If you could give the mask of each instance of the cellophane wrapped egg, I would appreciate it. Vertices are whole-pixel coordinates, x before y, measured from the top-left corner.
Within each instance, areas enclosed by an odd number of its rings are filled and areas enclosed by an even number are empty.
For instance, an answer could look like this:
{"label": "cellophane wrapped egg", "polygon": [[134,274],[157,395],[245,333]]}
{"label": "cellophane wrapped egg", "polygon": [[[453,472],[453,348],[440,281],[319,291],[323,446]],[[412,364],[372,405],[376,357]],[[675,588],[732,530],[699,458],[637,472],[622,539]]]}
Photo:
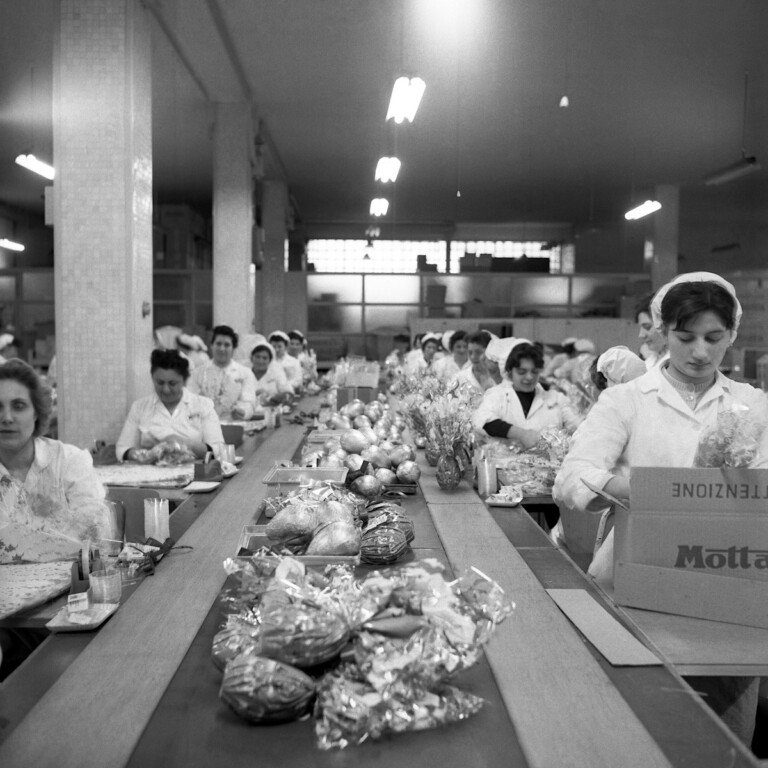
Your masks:
{"label": "cellophane wrapped egg", "polygon": [[253,723],[277,723],[298,719],[308,711],[315,695],[315,683],[309,676],[292,666],[265,657],[248,654],[242,654],[229,662],[225,669],[219,693],[220,698],[242,718]]}

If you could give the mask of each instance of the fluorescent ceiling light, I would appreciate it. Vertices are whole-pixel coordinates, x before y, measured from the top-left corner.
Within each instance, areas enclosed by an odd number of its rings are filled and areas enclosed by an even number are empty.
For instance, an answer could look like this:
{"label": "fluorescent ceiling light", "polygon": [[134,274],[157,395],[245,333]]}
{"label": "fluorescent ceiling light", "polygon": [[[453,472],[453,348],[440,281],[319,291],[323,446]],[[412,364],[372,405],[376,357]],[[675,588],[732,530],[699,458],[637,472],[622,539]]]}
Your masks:
{"label": "fluorescent ceiling light", "polygon": [[0,247],[10,250],[17,251],[21,252],[25,250],[25,246],[19,243],[10,240],[6,238],[0,238]]}
{"label": "fluorescent ceiling light", "polygon": [[412,123],[425,89],[425,82],[419,77],[410,78],[400,77],[395,81],[387,113],[386,120],[393,118],[398,125],[406,120]]}
{"label": "fluorescent ceiling light", "polygon": [[21,154],[16,157],[16,163],[52,181],[55,175],[55,169],[50,165],[40,160],[31,154]]}
{"label": "fluorescent ceiling light", "polygon": [[370,214],[374,216],[383,216],[387,214],[389,203],[386,198],[375,198],[371,201],[370,210]]}
{"label": "fluorescent ceiling light", "polygon": [[375,172],[375,180],[380,181],[385,183],[390,182],[395,182],[401,166],[400,160],[395,157],[383,157],[379,159]]}
{"label": "fluorescent ceiling light", "polygon": [[749,157],[744,156],[741,160],[720,170],[706,176],[704,181],[706,185],[717,185],[728,182],[749,174],[755,171],[760,170],[761,166],[754,155]]}
{"label": "fluorescent ceiling light", "polygon": [[645,202],[625,213],[625,219],[630,220],[638,219],[655,212],[661,209],[661,203],[653,200],[646,200]]}

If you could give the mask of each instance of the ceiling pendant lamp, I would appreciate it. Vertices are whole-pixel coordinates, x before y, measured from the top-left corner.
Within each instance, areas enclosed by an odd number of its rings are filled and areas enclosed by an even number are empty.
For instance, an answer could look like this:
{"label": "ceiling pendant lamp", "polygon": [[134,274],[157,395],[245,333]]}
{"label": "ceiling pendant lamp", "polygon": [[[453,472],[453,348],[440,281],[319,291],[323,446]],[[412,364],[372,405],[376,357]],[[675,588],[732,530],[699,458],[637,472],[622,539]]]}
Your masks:
{"label": "ceiling pendant lamp", "polygon": [[6,238],[0,238],[0,247],[10,250],[21,252],[25,251],[25,246],[19,243],[10,240]]}
{"label": "ceiling pendant lamp", "polygon": [[412,123],[426,87],[424,80],[418,77],[400,77],[395,81],[386,118],[387,121],[392,119],[399,125],[405,120]]}
{"label": "ceiling pendant lamp", "polygon": [[635,220],[644,217],[661,209],[661,203],[654,200],[647,200],[643,203],[630,210],[625,213],[625,219],[630,220]]}
{"label": "ceiling pendant lamp", "polygon": [[400,160],[396,157],[383,157],[378,160],[375,172],[375,180],[380,181],[384,183],[396,181],[401,165]]}
{"label": "ceiling pendant lamp", "polygon": [[386,215],[389,205],[389,201],[385,198],[375,198],[371,201],[370,210],[370,215],[379,217]]}

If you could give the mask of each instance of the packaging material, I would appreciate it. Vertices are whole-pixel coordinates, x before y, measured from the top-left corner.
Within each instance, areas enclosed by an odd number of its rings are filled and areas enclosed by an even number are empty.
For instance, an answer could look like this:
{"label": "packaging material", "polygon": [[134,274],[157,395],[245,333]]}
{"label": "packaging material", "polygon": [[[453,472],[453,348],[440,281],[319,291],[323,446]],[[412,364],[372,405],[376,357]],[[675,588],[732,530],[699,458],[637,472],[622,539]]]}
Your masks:
{"label": "packaging material", "polygon": [[615,534],[615,601],[622,605],[768,629],[768,469],[716,468],[691,469],[636,467],[632,473],[630,484],[631,511],[616,509]]}
{"label": "packaging material", "polygon": [[345,405],[356,398],[361,400],[366,403],[376,400],[378,395],[378,389],[375,387],[339,387],[337,394],[337,408]]}

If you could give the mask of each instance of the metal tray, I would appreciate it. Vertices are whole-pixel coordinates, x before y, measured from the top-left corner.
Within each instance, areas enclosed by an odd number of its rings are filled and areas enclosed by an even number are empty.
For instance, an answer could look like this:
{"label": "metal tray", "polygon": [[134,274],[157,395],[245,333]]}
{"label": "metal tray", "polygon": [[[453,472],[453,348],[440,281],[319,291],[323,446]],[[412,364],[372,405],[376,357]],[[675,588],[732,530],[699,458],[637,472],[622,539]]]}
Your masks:
{"label": "metal tray", "polygon": [[330,438],[340,438],[341,436],[346,430],[342,429],[316,429],[309,432],[306,439],[307,443],[323,443]]}
{"label": "metal tray", "polygon": [[275,466],[263,478],[264,483],[270,485],[299,485],[308,483],[312,481],[323,481],[341,484],[345,482],[349,470],[345,467],[341,468],[333,467],[283,467]]}
{"label": "metal tray", "polygon": [[[236,554],[239,556],[243,550],[254,551],[264,546],[269,546],[273,544],[269,539],[266,534],[264,525],[245,525],[243,529],[238,544]],[[308,566],[323,566],[331,564],[346,563],[354,565],[359,563],[359,555],[296,555],[291,556]]]}

